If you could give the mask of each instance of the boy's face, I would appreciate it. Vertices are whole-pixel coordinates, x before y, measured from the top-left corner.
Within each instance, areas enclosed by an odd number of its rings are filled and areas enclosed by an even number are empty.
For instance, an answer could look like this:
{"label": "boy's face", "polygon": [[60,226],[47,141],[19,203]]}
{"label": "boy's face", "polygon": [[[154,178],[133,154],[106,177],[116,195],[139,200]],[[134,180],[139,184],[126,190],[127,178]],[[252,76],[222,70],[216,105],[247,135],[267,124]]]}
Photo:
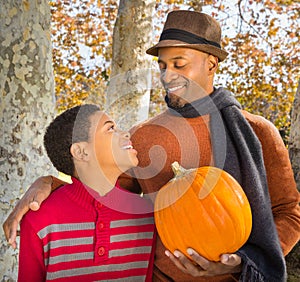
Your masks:
{"label": "boy's face", "polygon": [[89,142],[91,146],[94,153],[95,159],[98,164],[100,169],[102,168],[106,171],[114,170],[118,169],[123,172],[129,169],[138,165],[137,152],[132,146],[130,139],[130,133],[122,131],[117,128],[115,123],[108,115],[104,113],[99,111],[90,117],[91,123],[90,134],[90,138]]}

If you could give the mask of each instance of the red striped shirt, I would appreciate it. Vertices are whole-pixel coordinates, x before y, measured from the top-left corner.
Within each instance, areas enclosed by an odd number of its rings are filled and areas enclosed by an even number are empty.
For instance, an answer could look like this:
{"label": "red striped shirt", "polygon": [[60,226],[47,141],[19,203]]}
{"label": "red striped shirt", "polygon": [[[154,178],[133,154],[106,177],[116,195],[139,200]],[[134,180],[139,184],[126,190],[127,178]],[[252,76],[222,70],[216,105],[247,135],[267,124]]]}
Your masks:
{"label": "red striped shirt", "polygon": [[121,281],[151,281],[153,265],[154,223],[151,203],[136,195],[116,187],[104,197],[98,196],[95,192],[84,187],[81,182],[73,178],[73,184],[67,185],[52,193],[48,199],[43,203],[39,211],[35,212],[31,211],[26,214],[21,223],[18,282],[45,281],[113,281],[117,279]]}

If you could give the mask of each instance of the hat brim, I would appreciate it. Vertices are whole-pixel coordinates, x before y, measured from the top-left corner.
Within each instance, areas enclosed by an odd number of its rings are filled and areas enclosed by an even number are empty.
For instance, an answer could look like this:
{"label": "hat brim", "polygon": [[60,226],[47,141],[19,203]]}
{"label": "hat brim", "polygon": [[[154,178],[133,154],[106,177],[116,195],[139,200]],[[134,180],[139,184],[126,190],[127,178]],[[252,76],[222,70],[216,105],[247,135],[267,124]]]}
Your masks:
{"label": "hat brim", "polygon": [[219,58],[220,61],[222,61],[228,56],[228,52],[220,48],[216,47],[212,45],[204,44],[191,44],[185,43],[181,41],[175,40],[163,40],[158,43],[152,47],[146,50],[146,53],[153,56],[158,56],[158,49],[160,48],[173,47],[178,47],[189,48],[201,51],[206,53],[211,54]]}

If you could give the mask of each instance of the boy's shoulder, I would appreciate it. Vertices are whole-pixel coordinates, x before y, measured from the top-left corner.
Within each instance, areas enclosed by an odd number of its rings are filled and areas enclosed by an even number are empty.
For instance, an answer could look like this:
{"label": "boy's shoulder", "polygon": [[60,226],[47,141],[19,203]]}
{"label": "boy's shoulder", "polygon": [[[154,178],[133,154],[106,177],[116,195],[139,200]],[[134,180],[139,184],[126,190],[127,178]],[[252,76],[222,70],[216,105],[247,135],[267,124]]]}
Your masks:
{"label": "boy's shoulder", "polygon": [[42,203],[41,208],[43,209],[47,209],[47,207],[51,207],[55,206],[59,207],[64,206],[60,204],[64,203],[68,198],[68,194],[71,190],[73,185],[72,183],[70,184],[68,184],[64,185],[57,189],[52,192],[46,200]]}
{"label": "boy's shoulder", "polygon": [[71,201],[68,195],[69,190],[72,189],[72,184],[67,184],[57,189],[50,194],[49,197],[42,202],[40,207],[39,210],[35,211],[30,210],[24,217],[24,221],[25,220],[33,222],[42,222],[45,220],[49,222],[54,220],[57,218],[62,216],[65,212],[67,207],[70,205]]}

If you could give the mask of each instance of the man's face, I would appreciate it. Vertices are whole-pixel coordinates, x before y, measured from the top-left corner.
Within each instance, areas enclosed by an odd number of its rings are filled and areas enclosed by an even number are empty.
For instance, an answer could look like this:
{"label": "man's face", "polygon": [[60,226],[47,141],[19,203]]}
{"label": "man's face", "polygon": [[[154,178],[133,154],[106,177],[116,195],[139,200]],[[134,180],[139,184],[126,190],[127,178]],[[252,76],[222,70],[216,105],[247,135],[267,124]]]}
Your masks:
{"label": "man's face", "polygon": [[167,47],[165,48],[160,48],[158,52],[158,61],[161,74],[161,81],[166,91],[171,106],[177,108],[183,107],[186,103],[190,103],[209,94],[213,91],[213,73],[211,70],[213,62],[217,63],[217,59],[213,56],[197,50],[187,48],[175,47]]}

